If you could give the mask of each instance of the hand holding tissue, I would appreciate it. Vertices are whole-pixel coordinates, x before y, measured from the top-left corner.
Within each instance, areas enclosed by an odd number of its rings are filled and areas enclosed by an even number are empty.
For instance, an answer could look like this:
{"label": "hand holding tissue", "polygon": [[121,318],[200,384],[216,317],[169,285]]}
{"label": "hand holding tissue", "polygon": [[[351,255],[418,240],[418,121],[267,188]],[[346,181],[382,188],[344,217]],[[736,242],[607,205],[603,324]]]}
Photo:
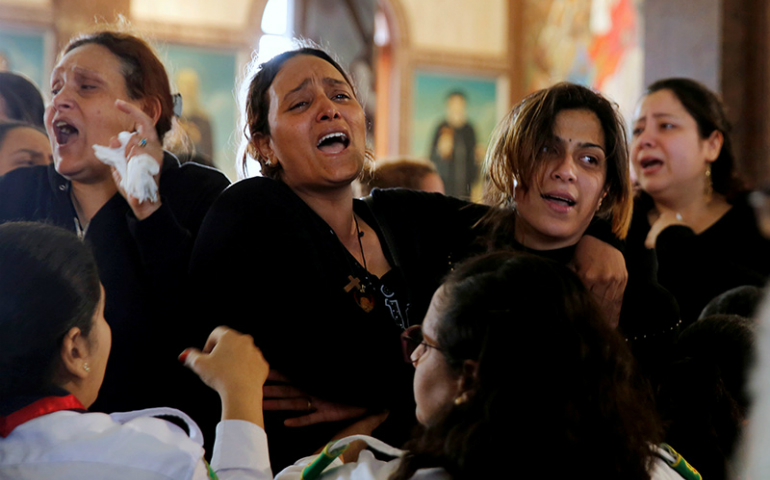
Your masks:
{"label": "hand holding tissue", "polygon": [[125,146],[135,133],[124,131],[118,134],[119,147],[113,148],[94,144],[93,148],[97,158],[104,163],[115,168],[120,176],[120,187],[129,195],[141,203],[145,201],[158,202],[158,186],[154,176],[160,172],[160,166],[154,157],[146,153],[134,155],[127,159],[125,155]]}

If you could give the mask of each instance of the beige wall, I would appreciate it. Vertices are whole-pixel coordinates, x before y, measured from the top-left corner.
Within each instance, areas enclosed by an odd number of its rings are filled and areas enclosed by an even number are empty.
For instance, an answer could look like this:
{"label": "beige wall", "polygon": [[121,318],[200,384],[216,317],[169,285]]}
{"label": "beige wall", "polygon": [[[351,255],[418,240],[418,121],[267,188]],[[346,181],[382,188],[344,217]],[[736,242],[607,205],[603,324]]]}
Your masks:
{"label": "beige wall", "polygon": [[400,0],[407,15],[411,36],[412,46],[416,49],[439,50],[460,53],[477,53],[485,55],[506,56],[507,46],[508,1],[504,0],[412,0]]}

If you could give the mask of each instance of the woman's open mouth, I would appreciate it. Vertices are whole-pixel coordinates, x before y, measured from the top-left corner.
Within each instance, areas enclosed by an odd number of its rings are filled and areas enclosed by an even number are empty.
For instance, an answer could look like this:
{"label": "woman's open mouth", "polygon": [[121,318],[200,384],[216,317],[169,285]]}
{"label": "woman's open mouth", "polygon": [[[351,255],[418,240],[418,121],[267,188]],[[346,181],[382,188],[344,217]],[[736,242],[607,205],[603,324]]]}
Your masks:
{"label": "woman's open mouth", "polygon": [[556,195],[548,194],[541,194],[542,198],[548,201],[555,202],[556,204],[560,204],[566,207],[571,207],[575,205],[576,201],[570,198]]}
{"label": "woman's open mouth", "polygon": [[655,158],[645,158],[638,162],[643,172],[647,173],[655,170],[663,166],[662,160]]}
{"label": "woman's open mouth", "polygon": [[323,136],[319,140],[317,144],[318,149],[325,153],[332,154],[340,153],[348,147],[350,143],[348,136],[342,132],[335,132]]}
{"label": "woman's open mouth", "polygon": [[64,121],[61,120],[54,123],[54,130],[56,141],[59,146],[64,146],[71,142],[79,133],[78,129]]}

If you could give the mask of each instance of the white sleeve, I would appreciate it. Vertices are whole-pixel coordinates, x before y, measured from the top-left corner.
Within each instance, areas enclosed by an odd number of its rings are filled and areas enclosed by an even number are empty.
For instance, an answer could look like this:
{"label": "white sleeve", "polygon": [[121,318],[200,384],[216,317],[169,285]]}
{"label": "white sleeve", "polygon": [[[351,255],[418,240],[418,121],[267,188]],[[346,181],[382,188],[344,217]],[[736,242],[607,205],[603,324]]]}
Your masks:
{"label": "white sleeve", "polygon": [[[239,420],[224,420],[216,426],[216,438],[212,458],[211,467],[220,480],[272,480],[273,476],[271,471],[266,434],[262,428],[250,422]],[[201,460],[196,467],[193,478],[196,480],[209,478],[205,463]]]}

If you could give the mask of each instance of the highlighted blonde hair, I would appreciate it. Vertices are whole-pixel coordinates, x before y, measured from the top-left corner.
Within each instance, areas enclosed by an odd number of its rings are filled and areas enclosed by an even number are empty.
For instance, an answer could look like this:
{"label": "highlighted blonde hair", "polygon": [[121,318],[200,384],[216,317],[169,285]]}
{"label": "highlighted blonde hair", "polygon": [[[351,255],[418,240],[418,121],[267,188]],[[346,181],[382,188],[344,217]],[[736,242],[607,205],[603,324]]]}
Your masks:
{"label": "highlighted blonde hair", "polygon": [[513,207],[517,188],[527,190],[533,182],[539,181],[538,174],[543,167],[542,150],[553,137],[553,130],[558,113],[564,110],[588,110],[596,115],[604,132],[607,169],[604,187],[606,194],[597,215],[611,220],[613,233],[619,238],[625,238],[630,224],[633,204],[626,133],[623,120],[616,105],[597,92],[583,86],[564,82],[533,93],[522,100],[498,125],[493,133],[483,168],[489,179],[485,194],[486,201],[494,206]]}

